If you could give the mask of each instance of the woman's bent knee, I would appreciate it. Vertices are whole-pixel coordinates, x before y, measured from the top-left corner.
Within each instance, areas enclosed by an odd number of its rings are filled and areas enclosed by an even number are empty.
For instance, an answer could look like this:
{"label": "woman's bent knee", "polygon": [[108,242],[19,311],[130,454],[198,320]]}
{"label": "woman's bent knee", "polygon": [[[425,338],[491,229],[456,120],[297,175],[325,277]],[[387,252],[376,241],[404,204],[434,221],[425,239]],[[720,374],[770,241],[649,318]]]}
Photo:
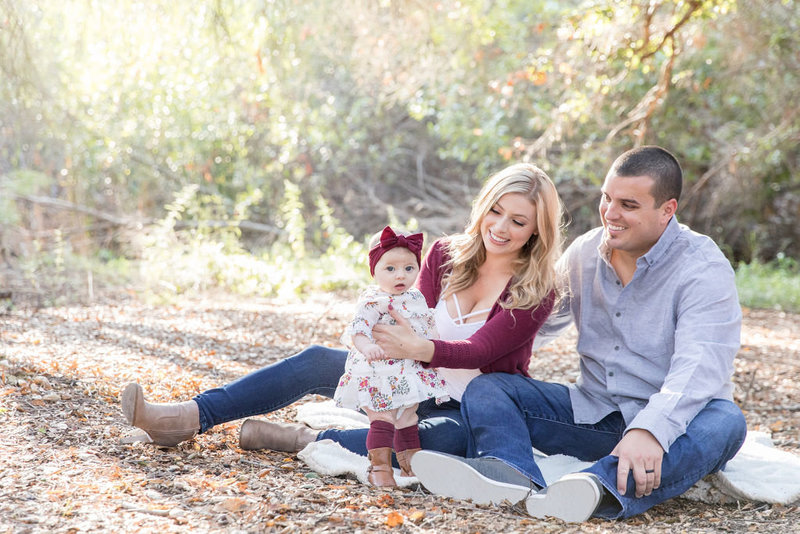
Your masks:
{"label": "woman's bent knee", "polygon": [[320,345],[314,344],[307,347],[293,357],[301,357],[310,359],[329,358],[343,351],[336,349]]}
{"label": "woman's bent knee", "polygon": [[296,373],[310,373],[313,375],[329,375],[337,374],[334,378],[338,381],[339,376],[344,372],[345,363],[347,355],[347,351],[332,348],[319,345],[312,345],[284,361],[291,365],[291,369]]}

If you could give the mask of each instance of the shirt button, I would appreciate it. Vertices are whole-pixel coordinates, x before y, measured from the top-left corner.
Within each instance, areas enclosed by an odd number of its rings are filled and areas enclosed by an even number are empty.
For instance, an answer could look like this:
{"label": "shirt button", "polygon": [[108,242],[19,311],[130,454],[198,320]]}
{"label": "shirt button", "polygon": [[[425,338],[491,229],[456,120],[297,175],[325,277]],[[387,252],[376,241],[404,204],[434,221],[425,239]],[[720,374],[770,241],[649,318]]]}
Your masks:
{"label": "shirt button", "polygon": [[613,371],[609,371],[608,374],[611,378],[612,377],[614,376],[614,372]]}
{"label": "shirt button", "polygon": [[614,350],[617,351],[621,348],[617,345],[617,346],[614,347]]}
{"label": "shirt button", "polygon": [[622,284],[621,283],[618,279],[616,282],[616,286],[617,284],[618,286]]}
{"label": "shirt button", "polygon": [[616,312],[616,317],[620,317],[621,315],[621,313],[620,312]]}

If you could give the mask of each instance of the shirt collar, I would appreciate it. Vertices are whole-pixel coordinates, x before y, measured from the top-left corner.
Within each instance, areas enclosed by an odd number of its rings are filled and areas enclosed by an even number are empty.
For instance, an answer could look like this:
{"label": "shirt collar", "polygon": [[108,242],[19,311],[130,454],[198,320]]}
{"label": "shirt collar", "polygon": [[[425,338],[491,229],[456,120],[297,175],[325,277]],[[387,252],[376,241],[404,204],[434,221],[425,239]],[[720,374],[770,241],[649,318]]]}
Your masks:
{"label": "shirt collar", "polygon": [[642,258],[648,265],[652,265],[660,259],[679,235],[681,230],[676,216],[674,214],[664,231],[658,240]]}
{"label": "shirt collar", "polygon": [[602,227],[600,228],[601,234],[600,242],[597,248],[600,258],[609,266],[611,266],[611,249],[607,242],[605,229]]}

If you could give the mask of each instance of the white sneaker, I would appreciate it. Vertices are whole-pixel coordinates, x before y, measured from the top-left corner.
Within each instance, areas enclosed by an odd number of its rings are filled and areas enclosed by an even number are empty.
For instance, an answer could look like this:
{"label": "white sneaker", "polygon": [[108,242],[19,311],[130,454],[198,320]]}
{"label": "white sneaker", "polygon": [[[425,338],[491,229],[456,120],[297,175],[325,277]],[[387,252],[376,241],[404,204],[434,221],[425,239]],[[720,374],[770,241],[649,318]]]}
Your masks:
{"label": "white sneaker", "polygon": [[435,494],[457,499],[470,500],[477,504],[499,504],[505,501],[515,504],[526,498],[530,493],[538,490],[534,483],[510,466],[495,458],[465,458],[427,450],[422,450],[413,455],[411,462],[412,469],[418,479],[426,489]]}
{"label": "white sneaker", "polygon": [[588,520],[597,508],[602,496],[602,487],[600,483],[593,475],[586,473],[572,473],[564,476],[538,493],[530,495],[526,500],[525,505],[528,514],[534,517],[541,518],[547,516],[559,518],[566,522],[582,522]]}

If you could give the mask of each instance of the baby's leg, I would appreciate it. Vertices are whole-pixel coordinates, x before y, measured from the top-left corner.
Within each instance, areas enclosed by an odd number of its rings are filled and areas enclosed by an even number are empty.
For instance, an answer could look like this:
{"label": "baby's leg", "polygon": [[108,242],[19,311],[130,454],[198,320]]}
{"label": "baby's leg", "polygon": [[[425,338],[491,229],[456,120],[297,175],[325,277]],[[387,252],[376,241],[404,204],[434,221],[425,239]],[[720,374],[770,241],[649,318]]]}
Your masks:
{"label": "baby's leg", "polygon": [[411,456],[421,449],[418,429],[417,425],[418,421],[417,412],[417,403],[403,408],[401,412],[395,421],[394,446],[396,457],[402,471],[403,476],[414,476],[410,466]]}
{"label": "baby's leg", "polygon": [[381,487],[391,487],[396,486],[391,465],[392,445],[395,432],[394,421],[395,411],[376,412],[367,408],[363,408],[370,421],[370,426],[367,436],[367,447],[370,464],[368,479],[372,484]]}
{"label": "baby's leg", "polygon": [[365,412],[370,422],[377,421],[384,421],[391,424],[394,428],[397,414],[397,409],[393,410],[377,411],[371,409],[365,406],[364,405],[361,409]]}
{"label": "baby's leg", "polygon": [[393,422],[396,429],[401,429],[413,426],[415,429],[418,422],[417,409],[419,404],[414,404],[405,406],[398,410],[392,410],[395,413]]}

